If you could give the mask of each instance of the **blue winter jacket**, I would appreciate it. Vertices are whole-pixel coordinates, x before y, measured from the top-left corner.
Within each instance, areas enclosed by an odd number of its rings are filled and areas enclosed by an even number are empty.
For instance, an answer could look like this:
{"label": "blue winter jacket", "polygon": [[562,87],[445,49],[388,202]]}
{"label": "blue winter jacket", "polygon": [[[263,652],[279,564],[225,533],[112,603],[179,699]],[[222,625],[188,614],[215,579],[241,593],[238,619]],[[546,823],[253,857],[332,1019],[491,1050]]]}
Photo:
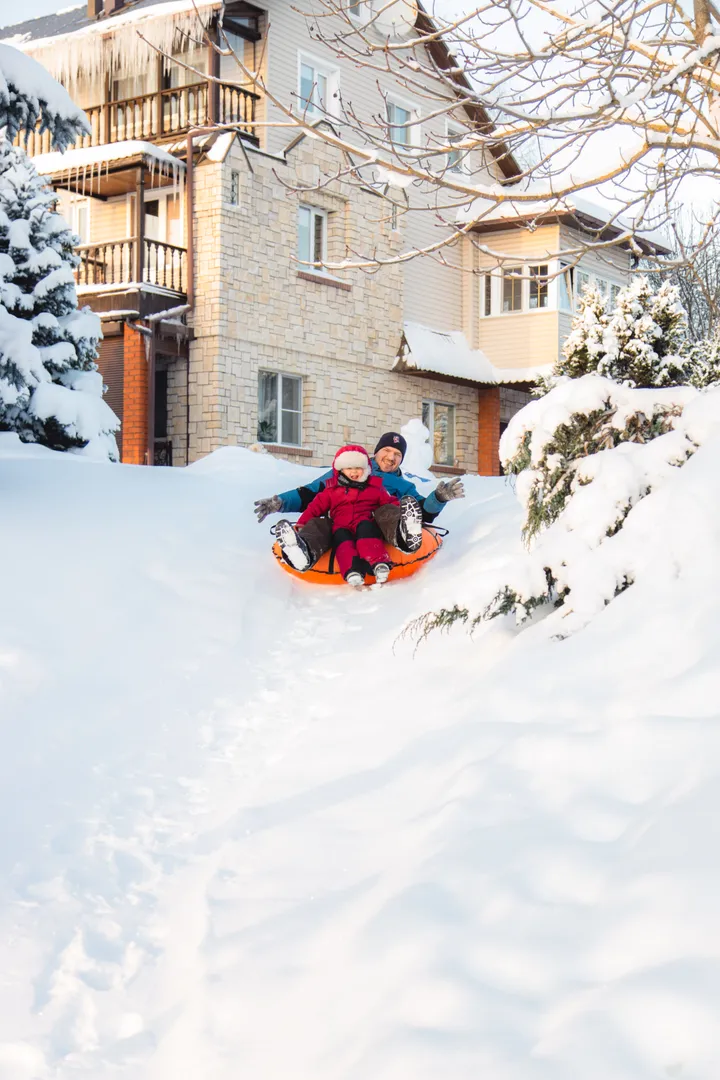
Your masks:
{"label": "blue winter jacket", "polygon": [[[445,504],[438,500],[434,492],[423,498],[411,481],[402,476],[400,469],[392,473],[384,472],[372,461],[372,474],[380,477],[386,490],[399,499],[406,495],[412,495],[421,506],[423,521],[430,524],[440,512]],[[333,477],[333,470],[331,469],[307,485],[281,493],[279,497],[282,501],[282,511],[288,513],[302,512],[317,494],[325,488],[326,482]]]}

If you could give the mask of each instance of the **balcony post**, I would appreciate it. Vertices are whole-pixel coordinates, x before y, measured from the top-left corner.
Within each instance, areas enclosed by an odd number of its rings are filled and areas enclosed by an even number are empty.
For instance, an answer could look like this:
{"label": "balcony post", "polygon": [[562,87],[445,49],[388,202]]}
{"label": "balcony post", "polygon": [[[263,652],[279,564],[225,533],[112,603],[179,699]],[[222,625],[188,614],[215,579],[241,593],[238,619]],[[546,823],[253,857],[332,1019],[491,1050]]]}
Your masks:
{"label": "balcony post", "polygon": [[141,164],[137,172],[135,238],[134,269],[134,278],[137,283],[142,283],[144,270],[145,213],[144,201],[145,173],[144,164]]}
{"label": "balcony post", "polygon": [[112,89],[111,78],[109,74],[104,81],[104,99],[101,114],[101,122],[102,134],[100,134],[100,144],[108,144],[112,141],[111,134],[111,109],[110,105]]}
{"label": "balcony post", "polygon": [[[211,79],[218,79],[220,75],[220,57],[213,44],[218,42],[218,36],[217,20],[214,20],[208,32],[208,71]],[[207,105],[207,120],[211,125],[220,122],[220,87],[218,82],[209,81],[207,85],[208,100]]]}
{"label": "balcony post", "polygon": [[163,108],[163,96],[162,92],[163,88],[164,58],[162,54],[158,54],[156,58],[156,78],[157,82],[156,91],[156,106],[157,116],[156,133],[158,137],[162,137],[164,133]]}

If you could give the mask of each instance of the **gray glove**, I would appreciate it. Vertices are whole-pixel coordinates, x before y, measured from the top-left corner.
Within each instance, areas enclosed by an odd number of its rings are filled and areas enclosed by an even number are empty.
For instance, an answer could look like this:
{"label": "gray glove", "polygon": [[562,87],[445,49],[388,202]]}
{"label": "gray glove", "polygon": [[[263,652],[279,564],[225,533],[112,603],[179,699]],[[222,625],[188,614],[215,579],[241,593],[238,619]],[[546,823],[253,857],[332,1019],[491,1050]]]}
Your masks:
{"label": "gray glove", "polygon": [[465,493],[462,481],[458,478],[447,481],[443,481],[439,483],[434,492],[436,497],[439,502],[444,503],[459,498],[463,498]]}
{"label": "gray glove", "polygon": [[271,497],[255,501],[254,508],[259,523],[263,522],[268,515],[282,511],[282,501],[277,494]]}

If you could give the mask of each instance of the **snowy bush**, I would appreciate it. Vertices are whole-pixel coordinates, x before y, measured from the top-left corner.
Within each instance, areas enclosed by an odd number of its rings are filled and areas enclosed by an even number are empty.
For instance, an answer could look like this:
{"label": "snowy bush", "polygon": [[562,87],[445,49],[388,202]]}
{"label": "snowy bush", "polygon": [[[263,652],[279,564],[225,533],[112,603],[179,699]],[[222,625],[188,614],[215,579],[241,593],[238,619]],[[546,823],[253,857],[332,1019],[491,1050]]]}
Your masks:
{"label": "snowy bush", "polygon": [[0,141],[0,430],[17,432],[24,442],[39,442],[56,450],[81,449],[92,456],[118,459],[114,433],[119,427],[118,419],[102,399],[102,382],[94,362],[101,333],[100,321],[88,308],[78,311],[73,269],[78,259],[72,250],[76,238],[62,217],[55,210],[56,196],[44,184],[22,150]]}
{"label": "snowy bush", "polygon": [[642,503],[671,479],[707,438],[720,432],[720,389],[711,385],[718,379],[718,342],[690,352],[684,341],[684,315],[673,286],[663,285],[655,294],[642,277],[622,292],[612,314],[597,291],[589,288],[583,296],[561,359],[539,397],[514,416],[501,440],[500,453],[506,473],[515,474],[516,491],[525,512],[523,535],[529,550],[524,555],[476,586],[474,614],[464,602],[429,614],[418,623],[422,633],[460,621],[476,624],[480,619],[512,614],[522,623],[536,608],[551,605],[562,610],[556,614],[560,636],[580,627],[635,580],[643,558],[643,543],[633,541]]}

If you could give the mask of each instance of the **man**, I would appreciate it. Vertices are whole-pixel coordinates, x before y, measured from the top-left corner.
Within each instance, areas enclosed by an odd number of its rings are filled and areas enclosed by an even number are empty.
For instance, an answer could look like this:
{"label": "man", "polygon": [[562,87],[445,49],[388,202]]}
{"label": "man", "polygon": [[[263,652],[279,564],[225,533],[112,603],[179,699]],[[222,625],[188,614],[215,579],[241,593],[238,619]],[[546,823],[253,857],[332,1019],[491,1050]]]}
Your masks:
{"label": "man", "polygon": [[[398,505],[379,506],[374,515],[380,534],[387,544],[408,552],[416,551],[422,542],[422,525],[433,522],[448,501],[464,497],[463,484],[458,478],[440,482],[431,494],[424,499],[413,483],[402,476],[400,467],[407,449],[406,439],[397,432],[388,432],[382,435],[375,448],[372,465],[372,474],[380,477],[386,490],[400,500]],[[284,520],[278,523],[276,534],[285,558],[298,570],[309,570],[332,545],[331,523],[328,518],[315,518],[296,533],[290,523]],[[260,523],[272,512],[298,513],[304,510],[333,475],[331,470],[307,485],[255,502],[255,512]]]}

